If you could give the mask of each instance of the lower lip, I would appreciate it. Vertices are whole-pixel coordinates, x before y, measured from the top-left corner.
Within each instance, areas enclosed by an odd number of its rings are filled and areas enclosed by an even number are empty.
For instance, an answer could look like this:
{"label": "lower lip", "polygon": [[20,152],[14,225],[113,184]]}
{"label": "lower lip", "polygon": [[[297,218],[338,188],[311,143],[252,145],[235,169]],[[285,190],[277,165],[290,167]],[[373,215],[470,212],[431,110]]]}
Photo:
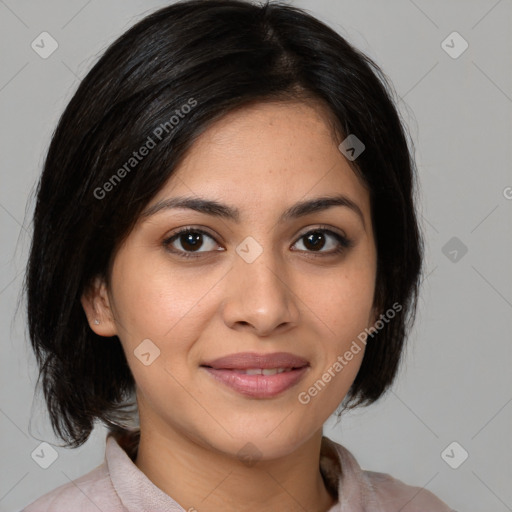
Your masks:
{"label": "lower lip", "polygon": [[288,372],[284,372],[273,375],[248,375],[225,369],[215,369],[207,367],[202,367],[216,379],[241,394],[255,398],[271,398],[276,396],[298,383],[307,371],[308,365],[299,369],[292,370]]}

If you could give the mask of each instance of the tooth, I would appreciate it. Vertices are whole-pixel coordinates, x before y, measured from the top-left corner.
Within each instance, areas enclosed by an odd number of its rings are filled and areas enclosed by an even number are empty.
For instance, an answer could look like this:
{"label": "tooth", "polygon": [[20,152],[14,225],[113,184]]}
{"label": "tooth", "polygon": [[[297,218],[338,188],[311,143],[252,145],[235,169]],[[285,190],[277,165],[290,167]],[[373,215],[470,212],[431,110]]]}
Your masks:
{"label": "tooth", "polygon": [[242,373],[248,375],[264,375],[268,376],[273,375],[280,373],[292,371],[292,368],[272,368],[266,369],[256,368],[252,368],[254,369],[238,370],[233,370],[238,373]]}
{"label": "tooth", "polygon": [[245,374],[250,375],[255,375],[262,374],[262,370],[260,369],[247,369],[246,371],[245,369]]}

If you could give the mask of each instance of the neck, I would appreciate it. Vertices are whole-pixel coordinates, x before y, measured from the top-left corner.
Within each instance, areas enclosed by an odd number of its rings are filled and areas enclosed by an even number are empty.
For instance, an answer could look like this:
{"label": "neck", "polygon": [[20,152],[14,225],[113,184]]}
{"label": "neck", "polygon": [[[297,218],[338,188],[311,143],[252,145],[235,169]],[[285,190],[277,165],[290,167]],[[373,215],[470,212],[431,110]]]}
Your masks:
{"label": "neck", "polygon": [[327,512],[336,501],[326,488],[319,468],[322,431],[317,432],[294,452],[278,459],[247,462],[206,447],[177,432],[166,430],[165,434],[155,429],[147,430],[141,421],[141,433],[135,464],[154,484],[180,504],[185,510],[207,512],[222,510],[228,512],[238,512],[242,510],[274,511],[279,509],[291,512],[308,511]]}

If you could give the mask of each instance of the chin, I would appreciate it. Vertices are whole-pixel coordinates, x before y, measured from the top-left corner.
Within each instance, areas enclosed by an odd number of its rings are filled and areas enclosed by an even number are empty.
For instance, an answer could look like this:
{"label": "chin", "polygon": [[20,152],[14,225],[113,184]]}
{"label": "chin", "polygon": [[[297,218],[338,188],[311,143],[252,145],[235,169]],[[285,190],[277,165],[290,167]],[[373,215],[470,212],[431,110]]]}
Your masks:
{"label": "chin", "polygon": [[278,425],[282,421],[282,417],[275,424],[274,428],[262,429],[261,425],[251,429],[240,429],[238,432],[233,430],[228,429],[232,436],[226,435],[220,440],[211,442],[211,446],[220,451],[247,462],[262,460],[274,460],[288,455],[292,453],[312,436],[314,432],[306,434],[300,432],[298,427],[294,428],[289,426],[281,429]]}

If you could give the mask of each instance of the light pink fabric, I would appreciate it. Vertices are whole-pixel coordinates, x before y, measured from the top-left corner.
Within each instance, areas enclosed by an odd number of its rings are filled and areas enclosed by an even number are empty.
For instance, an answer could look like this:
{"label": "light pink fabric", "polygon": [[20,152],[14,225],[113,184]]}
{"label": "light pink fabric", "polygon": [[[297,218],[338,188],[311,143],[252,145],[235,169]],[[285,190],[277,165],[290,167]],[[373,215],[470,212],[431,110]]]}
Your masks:
{"label": "light pink fabric", "polygon": [[[20,512],[187,512],[179,504],[157,487],[140,471],[114,437],[108,435],[106,443],[105,462],[87,474],[44,495],[26,507]],[[409,486],[386,474],[367,471],[362,471],[352,454],[341,445],[323,436],[321,454],[321,471],[328,484],[338,490],[338,497],[342,498],[328,512],[455,512],[430,492],[422,488]]]}

